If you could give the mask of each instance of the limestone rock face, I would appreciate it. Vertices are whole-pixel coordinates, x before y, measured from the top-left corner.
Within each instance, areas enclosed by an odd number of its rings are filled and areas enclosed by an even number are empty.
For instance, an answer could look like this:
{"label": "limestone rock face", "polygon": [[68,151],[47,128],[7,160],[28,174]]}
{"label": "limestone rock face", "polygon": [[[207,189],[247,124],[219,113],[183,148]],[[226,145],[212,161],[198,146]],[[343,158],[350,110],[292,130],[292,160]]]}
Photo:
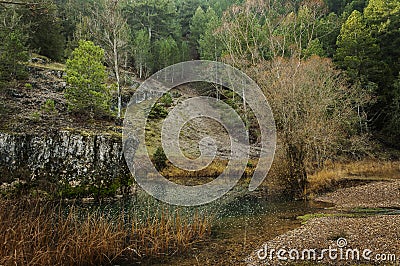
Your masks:
{"label": "limestone rock face", "polygon": [[35,180],[45,180],[55,184],[68,184],[72,186],[78,186],[82,184],[94,184],[101,185],[112,184],[116,179],[125,180],[132,178],[125,161],[123,151],[122,142],[121,138],[116,135],[106,134],[84,134],[68,131],[56,131],[51,133],[44,133],[43,135],[35,134],[0,133],[0,183],[11,183],[17,180],[22,180],[28,182]]}

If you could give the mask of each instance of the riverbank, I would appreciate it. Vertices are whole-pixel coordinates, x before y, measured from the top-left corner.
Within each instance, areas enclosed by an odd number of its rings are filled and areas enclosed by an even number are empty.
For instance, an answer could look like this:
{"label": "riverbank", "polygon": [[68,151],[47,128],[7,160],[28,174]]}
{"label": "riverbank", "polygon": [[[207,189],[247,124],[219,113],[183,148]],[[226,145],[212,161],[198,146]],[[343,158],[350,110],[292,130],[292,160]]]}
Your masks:
{"label": "riverbank", "polygon": [[[348,188],[342,188],[319,197],[314,200],[335,204],[335,208],[326,210],[326,212],[302,217],[305,221],[303,226],[279,236],[265,243],[255,250],[247,260],[247,265],[285,265],[289,264],[302,265],[314,265],[317,261],[326,265],[352,265],[361,263],[363,265],[374,265],[378,263],[393,264],[397,265],[400,260],[400,232],[399,228],[400,222],[400,180],[394,178],[384,182],[376,182]],[[286,261],[278,258],[276,253],[280,248],[283,252],[282,257],[287,257]],[[323,249],[335,249],[330,257],[328,251],[323,254]]]}
{"label": "riverbank", "polygon": [[335,204],[336,208],[344,209],[359,208],[396,208],[400,209],[400,180],[395,180],[393,181],[379,182],[367,184],[366,185],[348,188],[343,188],[316,198],[314,200]]}
{"label": "riverbank", "polygon": [[125,207],[121,206],[110,207],[97,205],[77,205],[30,199],[8,200],[0,199],[0,243],[0,265],[121,265],[148,264],[166,257],[183,254],[193,245],[209,238],[211,231],[212,216],[199,211],[195,211],[189,215],[182,210],[160,205],[150,208],[149,204],[145,205],[145,201],[136,206]]}

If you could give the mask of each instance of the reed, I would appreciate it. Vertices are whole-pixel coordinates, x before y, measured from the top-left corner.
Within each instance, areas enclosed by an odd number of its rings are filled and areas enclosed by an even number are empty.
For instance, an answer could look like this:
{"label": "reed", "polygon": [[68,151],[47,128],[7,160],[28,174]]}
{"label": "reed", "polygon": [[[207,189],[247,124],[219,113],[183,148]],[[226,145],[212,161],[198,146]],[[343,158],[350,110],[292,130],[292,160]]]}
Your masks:
{"label": "reed", "polygon": [[97,211],[89,212],[73,206],[67,207],[55,203],[23,199],[25,200],[0,200],[0,265],[113,265],[117,263],[128,264],[139,261],[154,260],[186,251],[191,245],[205,239],[210,235],[211,225],[210,216],[197,212],[189,216],[178,210],[163,208],[148,213],[147,217],[139,217],[134,213],[121,211],[119,215],[113,216]]}

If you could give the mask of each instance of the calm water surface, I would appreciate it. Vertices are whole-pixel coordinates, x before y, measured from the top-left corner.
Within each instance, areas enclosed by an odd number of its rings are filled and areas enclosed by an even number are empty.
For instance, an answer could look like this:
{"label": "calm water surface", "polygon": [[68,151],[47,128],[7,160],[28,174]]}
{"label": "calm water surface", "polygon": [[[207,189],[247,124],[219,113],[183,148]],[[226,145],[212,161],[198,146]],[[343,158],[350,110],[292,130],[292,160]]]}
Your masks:
{"label": "calm water surface", "polygon": [[144,262],[143,265],[240,265],[244,264],[244,259],[253,251],[259,248],[267,241],[275,237],[300,226],[301,222],[296,217],[309,213],[321,212],[329,206],[322,203],[299,201],[274,201],[248,194],[239,193],[225,196],[221,199],[210,204],[195,208],[181,207],[172,207],[160,202],[145,194],[128,201],[112,202],[97,204],[82,204],[83,216],[88,210],[99,211],[111,217],[116,216],[124,212],[135,215],[139,219],[157,215],[161,209],[167,209],[172,212],[179,210],[179,213],[190,216],[195,212],[213,214],[214,218],[211,237],[206,241],[194,245],[183,255],[179,255],[156,262]]}

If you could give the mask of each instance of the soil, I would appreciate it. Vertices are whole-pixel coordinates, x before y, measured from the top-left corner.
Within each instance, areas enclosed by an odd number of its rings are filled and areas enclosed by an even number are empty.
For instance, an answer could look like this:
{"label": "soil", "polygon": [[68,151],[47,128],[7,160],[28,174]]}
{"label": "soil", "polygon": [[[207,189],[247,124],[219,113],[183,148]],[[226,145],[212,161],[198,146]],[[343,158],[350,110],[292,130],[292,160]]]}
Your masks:
{"label": "soil", "polygon": [[[30,67],[28,80],[13,83],[0,91],[0,131],[14,133],[41,133],[56,130],[60,130],[71,129],[79,131],[99,132],[112,131],[117,132],[121,131],[122,121],[111,117],[91,117],[69,114],[64,92],[66,85],[62,71],[43,68],[34,68]],[[54,108],[46,108],[46,102],[50,100],[54,102]],[[133,93],[128,87],[125,91],[127,99]]]}

